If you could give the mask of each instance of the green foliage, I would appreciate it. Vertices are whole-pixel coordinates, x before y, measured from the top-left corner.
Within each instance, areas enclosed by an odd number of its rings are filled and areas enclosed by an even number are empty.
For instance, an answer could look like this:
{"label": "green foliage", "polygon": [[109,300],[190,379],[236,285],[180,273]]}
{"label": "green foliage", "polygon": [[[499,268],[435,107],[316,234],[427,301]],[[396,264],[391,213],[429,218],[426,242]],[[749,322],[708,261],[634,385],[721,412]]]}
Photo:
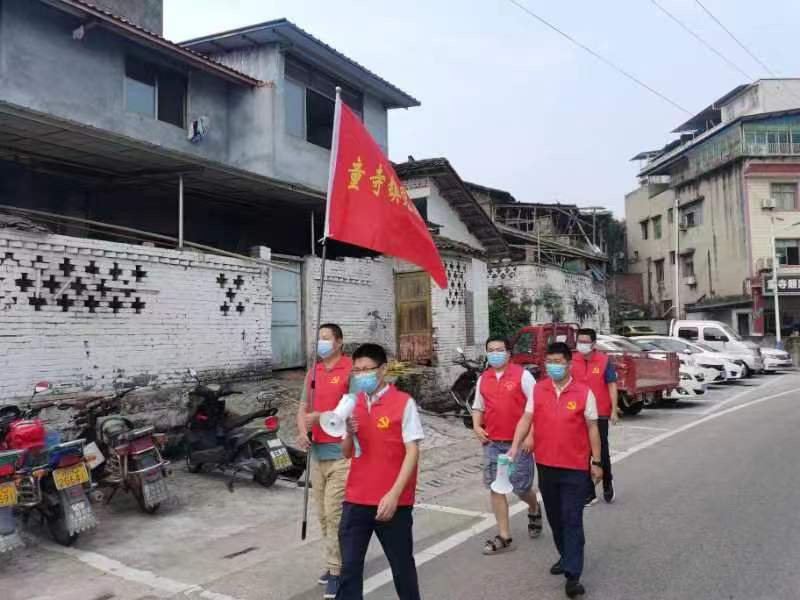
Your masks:
{"label": "green foliage", "polygon": [[563,297],[550,284],[546,284],[539,289],[536,299],[532,302],[537,309],[536,320],[540,321],[539,308],[543,308],[546,314],[542,315],[542,319],[557,322],[562,322],[564,317]]}
{"label": "green foliage", "polygon": [[534,302],[525,292],[520,299],[516,298],[512,290],[504,286],[489,288],[489,325],[491,335],[498,335],[510,338],[521,328],[531,324],[531,312]]}
{"label": "green foliage", "polygon": [[583,325],[586,320],[597,313],[597,309],[589,300],[585,299],[579,300],[576,294],[572,299],[573,310],[580,325]]}

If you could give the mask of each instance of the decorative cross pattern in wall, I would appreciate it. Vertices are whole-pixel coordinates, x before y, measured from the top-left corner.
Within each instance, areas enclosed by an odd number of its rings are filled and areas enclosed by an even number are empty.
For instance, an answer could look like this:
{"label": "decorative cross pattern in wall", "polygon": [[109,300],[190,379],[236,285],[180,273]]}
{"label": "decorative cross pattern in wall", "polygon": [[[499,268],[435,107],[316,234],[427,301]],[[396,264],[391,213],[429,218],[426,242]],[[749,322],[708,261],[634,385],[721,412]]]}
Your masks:
{"label": "decorative cross pattern in wall", "polygon": [[489,269],[489,278],[492,283],[501,283],[513,280],[516,276],[517,272],[516,266],[504,266],[500,267],[496,267]]}
{"label": "decorative cross pattern in wall", "polygon": [[64,256],[45,260],[44,256],[27,257],[25,253],[5,252],[0,258],[0,311],[10,310],[18,306],[32,306],[35,312],[50,311],[93,314],[101,313],[124,314],[142,314],[148,305],[143,296],[153,291],[141,289],[137,284],[147,281],[147,273],[141,264],[129,265],[118,262],[83,259],[77,256]]}
{"label": "decorative cross pattern in wall", "polygon": [[250,302],[249,297],[245,297],[245,279],[239,274],[233,277],[220,272],[215,281],[219,289],[223,291],[223,301],[219,308],[223,316],[228,316],[234,312],[242,315],[245,311],[245,305]]}
{"label": "decorative cross pattern in wall", "polygon": [[467,287],[467,267],[465,263],[450,261],[445,261],[444,263],[448,282],[446,302],[446,306],[451,309],[464,304],[465,300],[465,294]]}

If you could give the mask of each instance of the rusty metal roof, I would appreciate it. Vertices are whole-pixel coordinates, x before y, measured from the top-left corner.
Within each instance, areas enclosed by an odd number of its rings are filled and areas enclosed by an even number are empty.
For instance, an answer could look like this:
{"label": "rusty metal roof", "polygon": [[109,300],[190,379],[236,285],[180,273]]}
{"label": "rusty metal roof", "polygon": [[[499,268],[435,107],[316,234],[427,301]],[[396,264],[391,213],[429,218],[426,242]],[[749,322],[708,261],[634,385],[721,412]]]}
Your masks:
{"label": "rusty metal roof", "polygon": [[193,67],[220,77],[232,83],[253,87],[263,86],[267,83],[254,78],[195,51],[165,39],[165,38],[105,9],[98,7],[92,3],[85,0],[39,0],[43,3],[78,17],[84,18],[87,24],[94,23],[134,41],[166,54]]}

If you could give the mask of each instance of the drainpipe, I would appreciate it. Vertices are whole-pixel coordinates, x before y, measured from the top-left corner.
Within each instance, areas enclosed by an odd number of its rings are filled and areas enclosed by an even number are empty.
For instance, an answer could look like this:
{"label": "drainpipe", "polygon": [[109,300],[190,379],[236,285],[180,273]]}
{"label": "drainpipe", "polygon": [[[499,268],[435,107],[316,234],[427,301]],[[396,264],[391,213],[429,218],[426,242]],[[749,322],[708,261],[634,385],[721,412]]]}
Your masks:
{"label": "drainpipe", "polygon": [[178,208],[178,249],[183,249],[184,245],[184,188],[183,175],[179,174]]}

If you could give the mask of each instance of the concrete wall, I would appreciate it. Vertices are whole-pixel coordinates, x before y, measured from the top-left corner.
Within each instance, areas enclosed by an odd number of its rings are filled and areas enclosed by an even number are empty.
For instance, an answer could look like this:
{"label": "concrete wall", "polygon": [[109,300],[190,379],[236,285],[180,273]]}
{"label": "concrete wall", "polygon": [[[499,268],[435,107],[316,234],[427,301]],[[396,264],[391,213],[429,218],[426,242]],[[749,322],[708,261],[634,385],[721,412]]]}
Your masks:
{"label": "concrete wall", "polygon": [[[347,258],[339,261],[327,261],[322,322],[334,322],[342,326],[346,346],[349,350],[362,343],[371,342],[380,344],[393,356],[396,352],[395,306],[393,259],[355,259]],[[303,273],[305,329],[309,355],[313,357],[312,350],[315,338],[315,326],[318,303],[321,259],[313,257],[306,257]]]}
{"label": "concrete wall", "polygon": [[137,25],[151,32],[163,35],[163,0],[92,0],[92,3],[101,8],[109,11],[118,16],[120,16]]}
{"label": "concrete wall", "polygon": [[0,358],[0,401],[27,397],[34,382],[45,379],[65,390],[108,390],[118,385],[168,385],[186,381],[189,367],[210,378],[247,377],[270,372],[271,285],[269,269],[252,262],[216,256],[55,235],[27,233],[0,228],[0,337],[4,346]]}
{"label": "concrete wall", "polygon": [[[673,207],[676,194],[680,207],[703,198],[703,224],[680,233],[680,253],[694,249],[694,267],[696,286],[685,284],[685,274],[681,263],[680,290],[682,305],[698,301],[702,297],[735,295],[743,293],[745,279],[749,277],[748,212],[742,180],[742,165],[738,164],[717,170],[690,185],[668,189],[650,198],[646,185],[626,195],[626,220],[629,266],[630,272],[642,274],[645,301],[660,304],[674,299],[674,266],[671,262],[670,252],[675,250],[674,225],[668,222],[668,210]],[[664,281],[660,287],[657,281],[655,261],[664,259]],[[652,219],[661,215],[662,239],[655,239]],[[644,241],[640,222],[649,218],[649,239]]]}
{"label": "concrete wall", "polygon": [[467,244],[477,250],[484,251],[484,247],[477,237],[472,234],[449,202],[441,196],[435,182],[427,178],[405,179],[404,181],[411,199],[427,198],[427,205],[428,221],[441,226],[440,235]]}
{"label": "concrete wall", "polygon": [[[577,322],[584,326],[594,328],[601,332],[607,332],[610,325],[608,303],[604,286],[594,281],[590,276],[568,272],[554,267],[524,264],[518,264],[489,268],[489,287],[504,287],[512,289],[518,299],[525,293],[534,301],[532,323],[546,323],[552,321],[554,316],[545,306],[537,305],[537,299],[541,298],[545,291],[555,292],[561,297],[562,321],[569,322]],[[591,303],[595,310],[594,314],[585,318],[582,323],[575,312],[574,303],[584,301]]]}

